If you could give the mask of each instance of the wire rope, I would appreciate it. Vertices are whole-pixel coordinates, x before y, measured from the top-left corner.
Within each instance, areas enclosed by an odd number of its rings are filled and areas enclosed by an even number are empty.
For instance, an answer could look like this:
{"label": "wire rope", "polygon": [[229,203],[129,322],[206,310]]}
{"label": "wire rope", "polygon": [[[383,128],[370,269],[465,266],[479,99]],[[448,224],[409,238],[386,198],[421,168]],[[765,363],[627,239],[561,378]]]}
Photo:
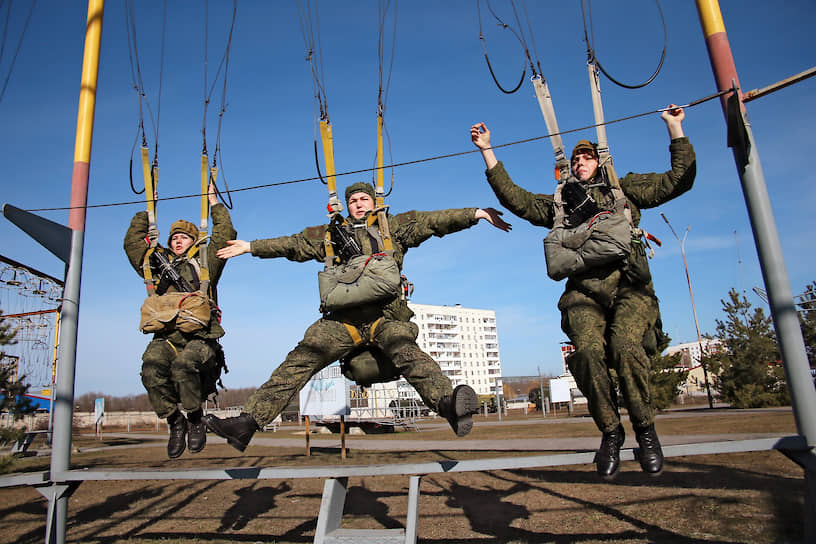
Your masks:
{"label": "wire rope", "polygon": [[[490,73],[499,90],[506,94],[513,94],[520,88],[524,81],[526,76],[526,66],[527,62],[523,60],[523,67],[522,74],[516,86],[510,90],[505,89],[499,81],[492,67],[487,50],[482,25],[481,9],[480,4],[481,0],[477,0],[477,13],[479,24],[479,37],[483,50],[485,59]],[[526,59],[529,59],[526,45],[518,33],[500,19],[493,10],[488,0],[484,0],[488,8],[500,27],[510,30],[519,42],[525,52]]]}
{"label": "wire rope", "polygon": [[[739,88],[730,88],[707,96],[679,106],[674,106],[656,109],[634,114],[602,123],[598,123],[510,142],[492,146],[491,149],[498,149],[532,142],[550,138],[554,136],[575,133],[601,126],[619,123],[678,108],[688,109],[730,93],[737,92]],[[396,168],[462,156],[481,152],[477,149],[457,152],[385,165],[384,168]],[[57,211],[112,207],[139,204],[143,204],[143,201],[128,201],[124,202],[78,206],[26,209],[29,212]],[[319,180],[319,177],[307,177],[240,188],[231,190],[233,192],[241,192]],[[158,198],[157,201],[165,201],[192,198],[200,198],[202,194],[189,194]],[[334,174],[338,176],[348,176],[371,172],[373,167]]]}
{"label": "wire rope", "polygon": [[[385,120],[385,114],[394,62],[396,45],[397,15],[397,1],[394,0],[394,12],[393,19],[392,40],[385,84],[383,80],[385,59],[385,27],[390,4],[390,0],[379,2],[378,9],[378,99],[377,104],[378,114],[382,119],[382,126],[388,146],[389,154],[393,162],[392,150],[390,136]],[[383,195],[388,198],[393,190],[395,174],[391,167],[391,182],[388,192]],[[375,166],[376,164],[376,152],[375,154]]]}
{"label": "wire rope", "polygon": [[[19,53],[20,49],[36,4],[36,0],[32,0],[26,19],[9,66],[8,71],[3,83],[2,89],[0,89],[0,101],[1,103],[13,72],[14,66]],[[12,2],[9,0],[7,7],[5,20],[4,24],[2,46],[0,46],[0,60],[2,59],[5,46],[5,39],[7,36],[8,25],[10,17],[11,7]]]}
{"label": "wire rope", "polygon": [[[642,88],[650,84],[658,75],[663,65],[666,55],[668,38],[666,22],[660,5],[659,0],[655,1],[662,25],[664,36],[664,41],[661,55],[657,67],[651,76],[645,82],[638,84],[630,84],[624,83],[615,78],[603,68],[602,64],[598,58],[594,46],[594,30],[592,20],[592,15],[591,0],[581,0],[581,6],[585,40],[587,44],[587,50],[588,60],[595,63],[598,69],[613,83],[623,88],[632,89],[637,89]],[[589,20],[589,32],[587,29],[587,17]]]}
{"label": "wire rope", "polygon": [[[207,121],[208,107],[212,99],[218,81],[223,78],[223,84],[217,124],[215,149],[213,153],[212,168],[216,168],[220,160],[222,164],[222,179],[225,188],[226,200],[216,186],[216,193],[226,207],[231,210],[233,206],[231,194],[223,167],[223,157],[221,153],[221,135],[223,119],[227,106],[226,96],[231,46],[237,14],[237,0],[233,0],[233,7],[231,20],[226,47],[208,91],[208,54],[209,32],[209,0],[205,4],[205,29],[204,52],[204,100],[202,128],[202,153],[207,154]],[[209,180],[215,184],[211,174]]]}
{"label": "wire rope", "polygon": [[154,148],[153,165],[157,167],[158,161],[160,112],[162,81],[163,75],[165,35],[166,31],[167,4],[165,0],[162,19],[162,35],[160,53],[160,65],[157,104],[155,116],[146,94],[139,55],[135,18],[134,0],[127,0],[125,10],[128,50],[133,88],[136,90],[139,102],[139,112],[137,132],[131,151],[129,175],[131,190],[136,194],[142,194],[145,190],[137,191],[133,182],[133,156],[139,136],[141,134],[143,147],[148,147],[144,121],[144,110],[146,109],[152,125],[154,134]]}
{"label": "wire rope", "polygon": [[329,182],[324,179],[320,170],[317,142],[318,127],[321,121],[330,124],[327,98],[322,59],[322,46],[320,40],[319,16],[316,4],[313,9],[310,1],[306,0],[305,7],[299,0],[297,4],[299,20],[306,53],[305,60],[309,63],[312,79],[315,109],[313,113],[314,117],[314,137],[315,161],[318,178],[325,186]]}

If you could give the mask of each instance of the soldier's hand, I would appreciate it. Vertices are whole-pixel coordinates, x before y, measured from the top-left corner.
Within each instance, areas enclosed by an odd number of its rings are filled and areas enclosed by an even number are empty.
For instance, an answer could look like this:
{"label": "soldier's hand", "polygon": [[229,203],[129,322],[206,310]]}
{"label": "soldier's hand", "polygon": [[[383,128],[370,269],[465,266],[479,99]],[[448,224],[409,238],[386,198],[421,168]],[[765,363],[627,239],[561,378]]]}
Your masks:
{"label": "soldier's hand", "polygon": [[512,229],[512,225],[504,221],[501,217],[504,213],[493,208],[485,208],[476,210],[475,218],[480,219],[485,219],[497,228],[503,231],[508,232]]}
{"label": "soldier's hand", "polygon": [[217,195],[215,186],[213,182],[210,182],[208,188],[208,197],[209,203],[211,207],[218,203]]}
{"label": "soldier's hand", "polygon": [[242,240],[227,240],[227,247],[219,249],[216,253],[217,257],[223,259],[228,259],[251,251],[250,243]]}
{"label": "soldier's hand", "polygon": [[490,132],[483,121],[479,123],[475,124],[470,128],[471,139],[475,146],[480,149],[485,149],[490,148]]}

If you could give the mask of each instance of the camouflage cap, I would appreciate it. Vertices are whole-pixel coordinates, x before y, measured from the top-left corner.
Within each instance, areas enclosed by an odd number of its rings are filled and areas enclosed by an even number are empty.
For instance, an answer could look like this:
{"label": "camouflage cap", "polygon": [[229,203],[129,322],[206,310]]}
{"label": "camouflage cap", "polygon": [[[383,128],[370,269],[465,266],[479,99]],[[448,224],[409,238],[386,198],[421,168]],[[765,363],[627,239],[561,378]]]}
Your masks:
{"label": "camouflage cap", "polygon": [[579,152],[590,152],[596,159],[598,158],[597,145],[585,139],[581,139],[583,140],[578,141],[572,151],[571,158],[571,162]]}
{"label": "camouflage cap", "polygon": [[198,228],[192,223],[182,219],[180,219],[172,224],[167,244],[170,245],[173,235],[179,233],[185,234],[195,241],[198,237]]}
{"label": "camouflage cap", "polygon": [[370,183],[364,182],[358,182],[348,186],[345,190],[345,200],[348,205],[349,197],[355,193],[363,192],[369,195],[373,199],[375,199],[375,192],[374,188]]}

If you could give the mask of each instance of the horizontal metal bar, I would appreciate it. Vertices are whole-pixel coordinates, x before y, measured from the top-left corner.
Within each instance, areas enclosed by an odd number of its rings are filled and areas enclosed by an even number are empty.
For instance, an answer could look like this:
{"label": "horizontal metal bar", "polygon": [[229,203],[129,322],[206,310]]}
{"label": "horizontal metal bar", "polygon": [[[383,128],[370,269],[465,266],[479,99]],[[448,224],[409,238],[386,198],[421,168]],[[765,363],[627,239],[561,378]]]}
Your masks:
{"label": "horizontal metal bar", "polygon": [[[98,469],[70,470],[54,474],[53,482],[121,480],[206,480],[336,478],[355,476],[419,475],[441,473],[476,472],[589,464],[593,462],[595,451],[578,453],[468,460],[451,460],[415,463],[348,466],[335,465],[311,467],[284,466],[263,468],[257,467],[244,467],[221,469],[178,469],[116,470]],[[779,449],[802,451],[809,449],[799,436],[771,438],[663,446],[664,457],[745,452]],[[47,481],[48,473],[10,475],[0,478],[0,487],[37,484]],[[635,449],[625,449],[621,451],[621,460],[636,460]]]}

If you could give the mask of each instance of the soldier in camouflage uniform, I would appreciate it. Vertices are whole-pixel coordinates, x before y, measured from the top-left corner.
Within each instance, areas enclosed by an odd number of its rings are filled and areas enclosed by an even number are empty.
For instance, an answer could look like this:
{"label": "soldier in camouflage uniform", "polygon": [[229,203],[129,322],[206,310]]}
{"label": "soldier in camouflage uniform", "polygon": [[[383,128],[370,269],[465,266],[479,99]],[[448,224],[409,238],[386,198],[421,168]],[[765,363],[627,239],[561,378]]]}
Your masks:
{"label": "soldier in camouflage uniform", "polygon": [[[151,404],[158,417],[166,418],[170,432],[167,449],[169,458],[179,457],[187,446],[192,453],[200,452],[206,444],[206,427],[203,422],[201,404],[214,390],[224,364],[223,353],[217,339],[226,334],[220,324],[220,315],[214,305],[210,321],[203,329],[188,333],[177,330],[156,334],[145,350],[142,359],[141,378]],[[198,255],[188,260],[187,251],[198,238],[198,228],[192,223],[181,219],[172,224],[168,242],[169,249],[159,248],[167,257],[174,269],[195,289],[199,289],[200,262]],[[214,188],[210,184],[209,197],[213,225],[210,242],[206,247],[210,280],[210,298],[217,303],[216,287],[226,261],[216,257],[216,251],[226,246],[226,241],[237,237],[226,207],[218,202]],[[132,266],[141,277],[144,257],[149,247],[147,211],[134,215],[125,237],[124,249]],[[158,295],[178,290],[162,275],[156,289]],[[154,268],[154,277],[159,277],[159,271]],[[179,404],[186,413],[186,417],[179,409]]]}
{"label": "soldier in camouflage uniform", "polygon": [[[620,420],[618,401],[610,371],[614,371],[640,447],[639,461],[643,470],[650,474],[660,474],[663,464],[663,455],[655,429],[649,376],[650,360],[644,345],[654,352],[654,336],[659,324],[659,310],[643,245],[639,238],[633,240],[630,256],[624,261],[608,265],[569,277],[558,307],[562,314],[562,328],[577,349],[566,360],[581,392],[587,397],[590,413],[604,437],[595,458],[597,471],[603,479],[610,480],[617,474],[620,461],[619,451],[625,436]],[[635,227],[640,223],[640,208],[652,208],[677,197],[691,188],[696,174],[695,152],[682,130],[683,110],[673,106],[662,114],[670,136],[671,170],[665,173],[629,174],[619,180]],[[490,132],[482,122],[471,127],[471,139],[481,151],[487,167],[487,179],[502,205],[518,216],[538,226],[553,228],[555,216],[553,195],[533,194],[514,184],[490,147]],[[572,174],[583,184],[601,209],[613,210],[611,190],[597,179],[598,157],[596,145],[582,139],[571,153]]]}
{"label": "soldier in camouflage uniform", "polygon": [[[268,423],[274,420],[314,374],[333,362],[344,358],[360,347],[371,346],[380,350],[402,376],[415,388],[426,405],[447,419],[458,436],[465,436],[472,427],[472,414],[478,412],[478,399],[473,389],[466,385],[459,385],[455,390],[436,362],[416,345],[417,327],[408,320],[414,315],[404,299],[396,295],[387,300],[327,313],[308,328],[303,338],[271,376],[247,401],[244,414],[232,418],[220,419],[210,414],[204,417],[208,428],[240,451],[244,451],[254,433]],[[511,227],[500,218],[501,212],[491,209],[464,208],[429,212],[412,211],[388,217],[393,247],[393,257],[401,271],[406,250],[416,247],[432,236],[442,236],[468,228],[483,218],[506,232]],[[227,258],[247,253],[263,258],[283,257],[296,262],[315,260],[323,262],[326,257],[324,242],[327,226],[314,226],[294,235],[248,242],[239,240],[227,242],[230,246],[218,252],[219,257]],[[375,193],[370,183],[357,183],[348,187],[345,194],[349,215],[347,221],[353,226],[365,227],[366,218],[374,211]],[[364,255],[379,253],[384,249],[370,231],[364,228],[353,228],[352,232]],[[360,336],[355,340],[352,335],[355,329]]]}

